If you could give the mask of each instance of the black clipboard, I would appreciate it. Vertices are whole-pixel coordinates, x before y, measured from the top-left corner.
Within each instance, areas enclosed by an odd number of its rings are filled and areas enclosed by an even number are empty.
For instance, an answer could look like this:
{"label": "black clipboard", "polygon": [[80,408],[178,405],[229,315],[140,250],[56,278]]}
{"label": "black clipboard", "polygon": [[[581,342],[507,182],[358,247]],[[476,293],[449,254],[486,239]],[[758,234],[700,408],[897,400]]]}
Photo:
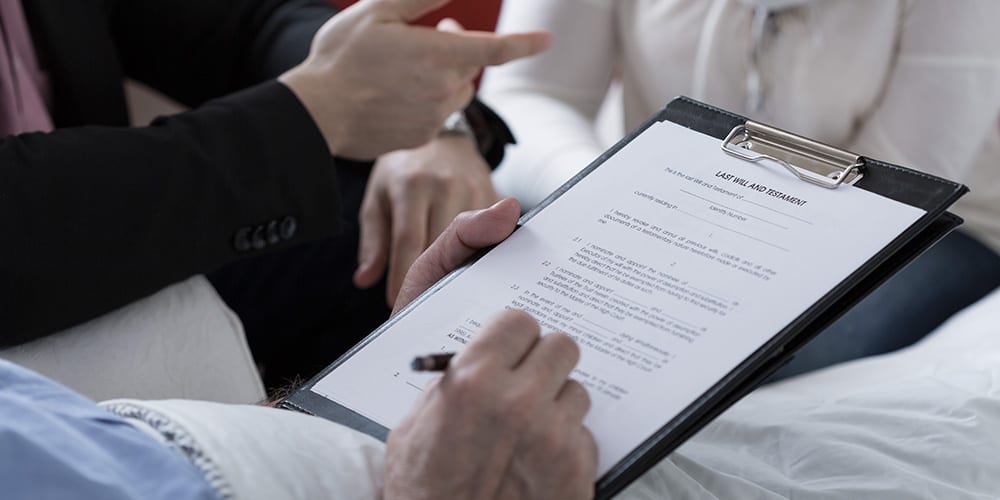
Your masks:
{"label": "black clipboard", "polygon": [[[655,465],[708,423],[759,385],[794,356],[794,352],[881,284],[963,221],[945,210],[969,190],[964,185],[903,167],[868,158],[772,127],[685,97],[677,97],[645,123],[613,146],[519,220],[519,227],[655,123],[669,121],[720,140],[720,154],[731,154],[752,162],[765,159],[777,162],[804,181],[834,189],[845,183],[924,210],[923,216],[745,360],[602,476],[595,485],[597,499],[610,498]],[[451,273],[281,403],[281,407],[330,419],[385,441],[389,429],[311,391],[312,386],[412,309],[466,268],[468,264]],[[802,175],[806,171],[817,175]]]}

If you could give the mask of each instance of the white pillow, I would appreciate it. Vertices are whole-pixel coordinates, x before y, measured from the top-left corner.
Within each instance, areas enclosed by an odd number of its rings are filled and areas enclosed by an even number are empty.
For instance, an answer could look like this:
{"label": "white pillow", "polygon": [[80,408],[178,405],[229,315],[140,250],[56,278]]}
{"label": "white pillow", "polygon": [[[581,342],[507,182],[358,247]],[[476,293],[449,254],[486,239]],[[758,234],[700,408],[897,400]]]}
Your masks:
{"label": "white pillow", "polygon": [[126,397],[141,398],[185,398],[237,403],[257,402],[265,397],[263,386],[250,352],[241,323],[203,276],[195,276],[103,316],[59,333],[0,352],[0,357],[45,375],[95,400]]}

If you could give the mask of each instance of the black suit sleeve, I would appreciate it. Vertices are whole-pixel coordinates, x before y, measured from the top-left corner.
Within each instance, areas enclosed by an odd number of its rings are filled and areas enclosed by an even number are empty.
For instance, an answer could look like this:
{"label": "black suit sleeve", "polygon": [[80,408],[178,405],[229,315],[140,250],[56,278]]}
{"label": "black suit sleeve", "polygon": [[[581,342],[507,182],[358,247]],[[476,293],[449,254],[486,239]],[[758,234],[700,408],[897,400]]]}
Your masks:
{"label": "black suit sleeve", "polygon": [[476,137],[480,153],[493,170],[499,166],[504,156],[506,146],[516,142],[514,137],[504,121],[490,108],[477,98],[468,105],[464,111]]}
{"label": "black suit sleeve", "polygon": [[314,33],[337,11],[324,0],[103,0],[105,13],[121,63],[127,76],[143,82],[186,105],[194,107],[211,98],[224,95],[278,75],[306,58]]}
{"label": "black suit sleeve", "polygon": [[138,129],[86,127],[0,138],[0,229],[4,235],[0,252],[0,345],[7,346],[29,340],[95,317],[192,275],[207,272],[242,255],[285,248],[294,244],[329,236],[337,228],[338,202],[333,161],[317,128],[298,100],[280,83],[270,81],[179,115],[158,119],[152,126]]}

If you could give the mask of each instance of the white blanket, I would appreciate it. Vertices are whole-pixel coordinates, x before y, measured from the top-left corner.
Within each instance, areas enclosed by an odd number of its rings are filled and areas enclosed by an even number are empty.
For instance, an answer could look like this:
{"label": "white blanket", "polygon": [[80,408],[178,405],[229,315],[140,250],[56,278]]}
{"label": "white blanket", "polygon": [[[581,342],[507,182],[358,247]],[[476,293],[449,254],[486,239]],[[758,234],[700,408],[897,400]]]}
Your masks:
{"label": "white blanket", "polygon": [[838,365],[760,389],[729,410],[623,494],[628,498],[674,498],[794,498],[799,499],[822,498],[945,498],[1000,498],[1000,289],[950,320],[919,344],[891,354]]}

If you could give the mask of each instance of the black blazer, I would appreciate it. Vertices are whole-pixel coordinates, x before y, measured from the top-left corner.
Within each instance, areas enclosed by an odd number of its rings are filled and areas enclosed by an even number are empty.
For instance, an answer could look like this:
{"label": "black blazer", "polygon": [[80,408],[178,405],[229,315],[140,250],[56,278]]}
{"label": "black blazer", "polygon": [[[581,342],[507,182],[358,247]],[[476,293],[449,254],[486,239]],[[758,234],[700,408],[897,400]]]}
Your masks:
{"label": "black blazer", "polygon": [[[41,64],[52,81],[54,133],[0,137],[0,347],[20,343],[91,319],[195,274],[208,272],[238,258],[332,236],[338,230],[339,208],[335,165],[316,126],[294,95],[272,78],[305,58],[314,32],[336,11],[323,0],[24,0],[23,5]],[[155,120],[150,127],[128,128],[122,81],[124,77],[137,79],[196,110]]]}

